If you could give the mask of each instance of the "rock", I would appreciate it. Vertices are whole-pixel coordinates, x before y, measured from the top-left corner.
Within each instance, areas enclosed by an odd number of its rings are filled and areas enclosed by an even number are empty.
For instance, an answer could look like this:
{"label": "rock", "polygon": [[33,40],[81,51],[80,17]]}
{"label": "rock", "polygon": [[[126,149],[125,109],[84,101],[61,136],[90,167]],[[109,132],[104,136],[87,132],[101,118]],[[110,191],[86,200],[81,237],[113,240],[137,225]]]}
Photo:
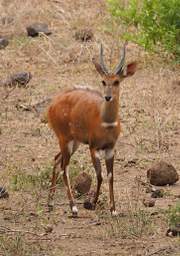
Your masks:
{"label": "rock", "polygon": [[178,181],[179,179],[179,178],[178,174],[176,170],[172,165],[167,163],[163,161],[160,161],[150,168],[147,172],[147,177],[149,182],[153,185],[159,186],[168,185],[168,184],[171,185]]}
{"label": "rock", "polygon": [[47,233],[51,233],[53,231],[53,227],[51,225],[47,225],[45,228],[45,232]]}
{"label": "rock", "polygon": [[180,236],[180,224],[178,224],[173,228],[169,228],[166,233],[166,237],[167,236],[171,237]]}
{"label": "rock", "polygon": [[164,195],[164,190],[162,189],[154,189],[153,191],[152,189],[151,197],[154,198],[162,198]]}
{"label": "rock", "polygon": [[9,41],[5,38],[0,38],[0,50],[6,48],[9,43]]}
{"label": "rock", "polygon": [[91,176],[85,172],[83,172],[79,174],[76,178],[74,182],[74,189],[77,193],[81,195],[85,194],[89,192],[91,186],[92,180]]}
{"label": "rock", "polygon": [[38,33],[44,33],[45,35],[49,35],[53,33],[48,29],[48,25],[44,23],[35,23],[27,27],[26,28],[28,36],[35,37],[36,37],[40,34]]}
{"label": "rock", "polygon": [[129,160],[124,163],[124,167],[132,167],[136,165],[138,160],[139,159],[133,159]]}
{"label": "rock", "polygon": [[7,86],[12,87],[18,85],[20,87],[26,87],[26,86],[32,78],[32,76],[30,72],[18,72],[20,73],[16,73],[12,75],[4,81],[2,83],[3,86]]}
{"label": "rock", "polygon": [[22,110],[23,111],[32,111],[32,106],[28,105],[20,104],[22,103],[17,103],[15,106],[18,111]]}
{"label": "rock", "polygon": [[18,111],[28,111],[28,112],[30,111],[34,113],[36,117],[39,117],[42,123],[46,124],[47,122],[48,124],[48,107],[52,99],[50,98],[46,98],[48,99],[43,100],[32,105],[26,105],[22,103],[21,102],[21,101],[16,104],[15,106]]}
{"label": "rock", "polygon": [[143,201],[144,206],[147,207],[153,207],[155,204],[155,200],[151,198],[144,198]]}
{"label": "rock", "polygon": [[9,197],[9,194],[4,187],[0,187],[0,199],[7,198]]}
{"label": "rock", "polygon": [[96,192],[93,190],[91,190],[87,195],[86,199],[84,200],[84,204],[83,204],[85,209],[92,210],[96,209],[95,208],[94,204],[93,203],[94,197],[95,199]]}
{"label": "rock", "polygon": [[82,29],[75,32],[75,39],[78,40],[79,40],[83,42],[89,41],[93,39],[93,33],[90,29],[84,28],[86,29]]}
{"label": "rock", "polygon": [[88,199],[87,198],[84,202],[84,208],[88,210],[94,210],[95,208],[94,204]]}
{"label": "rock", "polygon": [[18,84],[19,86],[23,86],[23,87],[27,85],[27,84],[32,78],[32,76],[30,72],[19,72],[21,73],[17,73],[11,76],[11,80],[13,84]]}

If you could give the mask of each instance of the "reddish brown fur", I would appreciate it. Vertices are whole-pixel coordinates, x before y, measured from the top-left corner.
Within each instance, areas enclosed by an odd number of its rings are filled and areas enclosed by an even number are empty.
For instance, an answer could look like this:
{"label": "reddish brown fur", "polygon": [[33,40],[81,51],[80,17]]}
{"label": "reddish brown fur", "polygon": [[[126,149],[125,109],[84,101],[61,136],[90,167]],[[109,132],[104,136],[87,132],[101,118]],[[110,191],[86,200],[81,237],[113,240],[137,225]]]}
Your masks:
{"label": "reddish brown fur", "polygon": [[[63,176],[64,182],[67,188],[67,193],[69,200],[71,209],[74,216],[77,216],[77,207],[76,207],[71,189],[68,173],[68,167],[71,155],[74,153],[77,148],[79,143],[89,144],[92,161],[96,172],[97,180],[97,185],[96,194],[93,201],[92,208],[94,208],[98,199],[100,189],[102,181],[101,166],[100,161],[96,153],[100,150],[104,150],[105,154],[105,160],[109,184],[110,200],[110,209],[113,214],[115,213],[115,203],[113,189],[113,179],[114,147],[120,132],[120,122],[118,113],[119,111],[119,84],[124,77],[134,74],[136,68],[136,64],[132,63],[128,65],[126,75],[121,74],[111,75],[105,73],[101,65],[93,61],[97,70],[101,75],[103,79],[104,93],[104,97],[98,92],[94,90],[77,88],[68,90],[59,94],[52,102],[49,108],[48,115],[48,120],[50,125],[56,134],[59,142],[61,152],[55,156],[55,165],[53,171],[52,182],[49,197],[49,202],[53,199],[58,175],[56,171],[57,166],[60,165],[60,167],[63,172]],[[49,207],[53,205],[49,203]]]}
{"label": "reddish brown fur", "polygon": [[92,147],[96,149],[103,149],[108,145],[112,148],[116,141],[120,132],[120,122],[118,118],[118,124],[116,127],[108,129],[101,126],[102,122],[100,112],[103,99],[100,94],[93,90],[77,89],[72,89],[74,90],[69,90],[58,95],[51,105],[49,109],[48,118],[50,125],[55,132],[59,140],[63,140],[67,142],[74,140],[80,142],[88,144]]}

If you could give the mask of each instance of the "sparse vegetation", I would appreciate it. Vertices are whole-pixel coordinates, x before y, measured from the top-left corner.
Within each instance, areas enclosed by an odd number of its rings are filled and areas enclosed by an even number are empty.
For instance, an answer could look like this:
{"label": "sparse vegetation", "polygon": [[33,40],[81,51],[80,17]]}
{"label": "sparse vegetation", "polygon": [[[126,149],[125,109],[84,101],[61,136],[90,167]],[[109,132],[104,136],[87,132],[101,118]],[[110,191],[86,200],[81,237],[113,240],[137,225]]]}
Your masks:
{"label": "sparse vegetation", "polygon": [[29,245],[25,240],[21,234],[15,234],[14,236],[2,235],[0,235],[0,248],[2,255],[11,256],[32,256],[32,252],[37,254],[36,255],[40,254],[41,248],[36,245]]}
{"label": "sparse vegetation", "polygon": [[120,216],[113,219],[108,220],[110,224],[107,229],[107,233],[106,234],[111,237],[116,237],[124,239],[129,238],[133,238],[133,239],[142,237],[143,236],[149,236],[152,232],[152,222],[151,218],[150,213],[145,211],[142,209],[130,209],[132,210],[127,212],[127,216]]}
{"label": "sparse vegetation", "polygon": [[[124,37],[138,43],[143,46],[147,49],[155,49],[159,51],[161,46],[165,52],[166,51],[172,53],[180,62],[180,49],[179,45],[180,41],[180,2],[177,0],[166,0],[162,1],[154,0],[131,0],[127,1],[115,0],[107,0],[112,14],[118,21],[119,23],[123,23],[132,28],[130,33],[127,29],[124,35]],[[134,28],[131,27],[134,26]]]}
{"label": "sparse vegetation", "polygon": [[[47,189],[48,189],[50,184],[50,180],[52,175],[52,171],[53,163],[52,165],[46,166],[43,168],[39,170],[36,170],[36,172],[32,174],[27,174],[26,171],[16,169],[14,175],[12,175],[10,183],[11,189],[15,191],[30,191],[34,189],[32,188]],[[71,166],[70,177],[71,181],[73,181],[73,178],[77,176],[79,172],[79,168],[77,164],[77,162],[76,160],[74,165],[72,162]],[[63,184],[62,175],[61,176],[60,174],[57,182],[58,186],[61,186]]]}
{"label": "sparse vegetation", "polygon": [[12,190],[19,191],[29,191],[36,187],[37,188],[47,189],[49,187],[50,179],[52,171],[52,167],[47,167],[42,170],[38,171],[37,170],[37,174],[26,174],[25,171],[17,170],[16,169],[16,174],[12,175],[10,184],[12,189]]}
{"label": "sparse vegetation", "polygon": [[[107,214],[107,210],[105,206],[107,205],[107,198],[103,195],[101,195],[99,204],[97,209],[100,220],[101,219],[107,223],[104,233],[104,236],[110,238],[114,237],[119,238],[126,239],[128,238],[137,239],[148,236],[154,233],[154,229],[153,220],[151,214],[147,209],[143,209],[142,206],[142,186],[138,180],[135,180],[134,191],[130,192],[124,191],[124,193],[126,200],[125,204],[121,208],[119,215],[113,218]],[[119,194],[119,200],[121,197]]]}
{"label": "sparse vegetation", "polygon": [[170,228],[174,228],[178,226],[179,224],[180,226],[180,202],[177,203],[173,206],[169,208],[168,213],[168,223]]}

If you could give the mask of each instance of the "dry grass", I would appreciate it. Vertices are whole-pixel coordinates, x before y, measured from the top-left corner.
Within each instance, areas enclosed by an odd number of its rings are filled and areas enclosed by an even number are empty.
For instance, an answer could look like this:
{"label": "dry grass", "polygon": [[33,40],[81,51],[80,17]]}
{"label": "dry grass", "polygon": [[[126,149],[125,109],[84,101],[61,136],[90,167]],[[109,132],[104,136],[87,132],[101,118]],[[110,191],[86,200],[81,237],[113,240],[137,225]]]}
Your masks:
{"label": "dry grass", "polygon": [[[140,183],[135,181],[135,184],[132,189],[124,189],[123,193],[117,194],[118,202],[121,202],[120,207],[121,210],[119,216],[113,218],[108,214],[107,216],[107,207],[102,208],[102,202],[97,209],[98,214],[100,219],[104,219],[106,226],[102,228],[102,232],[105,238],[112,238],[131,239],[135,239],[148,237],[154,235],[153,226],[153,218],[148,210],[142,208],[143,191],[143,187]],[[123,197],[127,199],[123,201]],[[108,202],[105,201],[104,204]]]}

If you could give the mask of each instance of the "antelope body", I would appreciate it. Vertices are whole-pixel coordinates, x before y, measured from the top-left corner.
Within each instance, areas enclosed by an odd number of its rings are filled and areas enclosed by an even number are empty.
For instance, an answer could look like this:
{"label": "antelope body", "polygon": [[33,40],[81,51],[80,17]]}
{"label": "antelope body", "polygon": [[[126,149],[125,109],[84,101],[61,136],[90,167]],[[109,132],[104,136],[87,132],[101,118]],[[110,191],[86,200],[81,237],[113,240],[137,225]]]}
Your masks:
{"label": "antelope body", "polygon": [[53,172],[48,204],[51,208],[53,204],[53,197],[55,192],[57,177],[58,179],[59,169],[63,170],[63,177],[67,190],[70,206],[73,216],[77,216],[77,210],[71,189],[68,172],[68,166],[71,157],[78,147],[79,143],[89,144],[89,146],[93,165],[96,172],[97,180],[97,190],[91,208],[94,209],[97,202],[102,181],[101,166],[98,151],[103,150],[105,154],[105,161],[109,183],[110,201],[110,210],[113,216],[116,214],[115,207],[115,203],[113,189],[113,174],[114,148],[120,132],[119,107],[119,98],[120,82],[126,77],[134,74],[136,69],[136,63],[132,62],[125,67],[125,45],[124,45],[122,57],[114,73],[109,73],[103,61],[103,49],[101,45],[100,58],[100,63],[97,63],[93,58],[93,62],[97,70],[103,79],[102,83],[104,88],[104,93],[102,94],[94,90],[86,88],[76,88],[64,91],[57,96],[52,102],[48,111],[48,120],[58,139],[60,148],[60,153],[55,156],[55,163]]}

